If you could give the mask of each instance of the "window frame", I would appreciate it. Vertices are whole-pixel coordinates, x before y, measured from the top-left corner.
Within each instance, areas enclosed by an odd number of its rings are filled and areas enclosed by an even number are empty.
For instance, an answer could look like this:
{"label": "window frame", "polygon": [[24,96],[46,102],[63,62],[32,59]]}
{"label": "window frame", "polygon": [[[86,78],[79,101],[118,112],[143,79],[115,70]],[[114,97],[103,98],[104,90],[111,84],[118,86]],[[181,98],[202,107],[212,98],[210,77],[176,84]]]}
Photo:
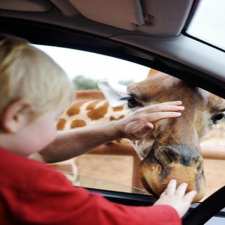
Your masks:
{"label": "window frame", "polygon": [[[19,36],[27,39],[34,44],[49,45],[88,51],[114,57],[121,59],[126,60],[159,70],[179,78],[193,85],[201,87],[213,93],[225,98],[225,82],[217,81],[216,78],[208,74],[204,74],[195,69],[194,69],[170,59],[142,49],[128,45],[92,34],[72,30],[58,26],[32,21],[28,21],[21,19],[5,18],[1,18],[0,23],[3,32],[10,34]],[[90,191],[99,193],[108,199],[113,202],[129,205],[137,205],[142,206],[151,205],[155,202],[155,198],[147,195],[126,193],[96,189],[92,188],[88,188]],[[225,218],[225,208],[214,216]],[[192,206],[191,210],[198,206],[201,203],[197,203]]]}

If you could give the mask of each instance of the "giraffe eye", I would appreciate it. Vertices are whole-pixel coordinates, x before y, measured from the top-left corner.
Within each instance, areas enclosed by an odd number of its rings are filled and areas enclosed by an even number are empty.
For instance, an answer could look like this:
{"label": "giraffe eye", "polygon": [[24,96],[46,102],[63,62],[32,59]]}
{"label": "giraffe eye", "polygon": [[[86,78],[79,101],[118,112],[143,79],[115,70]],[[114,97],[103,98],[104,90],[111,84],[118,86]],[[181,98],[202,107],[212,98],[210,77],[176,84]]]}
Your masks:
{"label": "giraffe eye", "polygon": [[127,100],[127,103],[129,108],[141,107],[144,105],[139,101],[138,101],[134,94],[129,94],[131,95],[121,98],[121,100]]}
{"label": "giraffe eye", "polygon": [[225,115],[225,113],[224,112],[220,112],[215,114],[211,117],[211,119],[215,125],[219,120],[220,120],[224,119]]}

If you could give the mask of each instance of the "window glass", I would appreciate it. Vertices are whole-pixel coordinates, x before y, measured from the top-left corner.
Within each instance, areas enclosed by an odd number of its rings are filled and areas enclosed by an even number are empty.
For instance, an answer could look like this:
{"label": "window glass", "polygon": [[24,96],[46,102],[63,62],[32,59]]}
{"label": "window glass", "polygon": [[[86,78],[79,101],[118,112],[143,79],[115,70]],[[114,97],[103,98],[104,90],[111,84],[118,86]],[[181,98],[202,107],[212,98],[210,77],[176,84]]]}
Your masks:
{"label": "window glass", "polygon": [[[198,88],[194,89],[189,87],[181,81],[153,69],[123,60],[98,54],[69,49],[47,46],[37,46],[51,56],[57,63],[61,65],[74,83],[74,91],[75,97],[72,104],[60,118],[57,127],[60,130],[80,129],[81,127],[88,126],[95,124],[107,124],[114,120],[119,120],[135,109],[136,100],[143,105],[149,105],[158,102],[174,100],[182,100],[185,104],[186,110],[184,111],[185,115],[181,118],[179,123],[160,123],[154,128],[161,127],[154,135],[154,137],[163,138],[164,146],[157,150],[164,149],[176,155],[183,147],[192,149],[195,146],[201,146],[201,153],[204,157],[204,168],[207,186],[206,189],[206,196],[211,194],[220,187],[225,185],[225,178],[224,174],[225,166],[225,122],[224,118],[225,100],[203,90]],[[132,143],[127,139],[112,140],[111,142],[98,146],[86,154],[74,158],[66,162],[52,165],[65,174],[74,184],[88,187],[125,192],[150,194],[144,187],[141,180],[141,165],[143,165],[143,158],[149,157],[152,150],[152,144],[156,141],[150,134],[147,138]],[[137,94],[130,107],[113,107],[108,104],[98,87],[97,83],[103,80],[108,82],[109,86],[117,90],[123,86],[123,91],[129,83],[135,84],[134,93],[139,90],[144,98],[138,98]],[[190,161],[189,168],[198,171],[202,168],[200,163],[195,164],[195,160]],[[159,169],[168,165],[163,163],[164,157],[159,157],[157,165]],[[186,177],[187,164],[176,173]],[[150,168],[147,161],[147,171],[155,171],[155,167]],[[173,169],[169,168],[166,173],[170,173]],[[159,177],[166,175],[163,171]],[[160,144],[163,140],[158,139]],[[192,153],[188,153],[192,158]]]}
{"label": "window glass", "polygon": [[212,217],[210,220],[205,223],[205,225],[220,225],[224,223],[224,217]]}
{"label": "window glass", "polygon": [[211,0],[200,0],[198,4],[197,10],[195,12],[191,22],[187,30],[187,33],[210,44],[211,44],[225,50],[225,29],[223,29],[225,22],[225,13],[224,15],[225,1],[223,0],[219,0],[215,1]]}

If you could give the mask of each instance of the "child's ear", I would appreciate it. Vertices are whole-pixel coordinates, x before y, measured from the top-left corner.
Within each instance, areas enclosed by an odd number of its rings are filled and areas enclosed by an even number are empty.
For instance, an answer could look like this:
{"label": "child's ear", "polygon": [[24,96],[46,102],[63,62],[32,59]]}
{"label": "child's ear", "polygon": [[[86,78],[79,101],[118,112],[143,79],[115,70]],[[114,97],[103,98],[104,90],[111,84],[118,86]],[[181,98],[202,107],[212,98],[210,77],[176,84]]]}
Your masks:
{"label": "child's ear", "polygon": [[31,113],[32,115],[31,105],[23,100],[16,100],[8,105],[5,109],[1,117],[1,126],[4,131],[8,133],[15,133],[24,127],[28,125],[31,120]]}

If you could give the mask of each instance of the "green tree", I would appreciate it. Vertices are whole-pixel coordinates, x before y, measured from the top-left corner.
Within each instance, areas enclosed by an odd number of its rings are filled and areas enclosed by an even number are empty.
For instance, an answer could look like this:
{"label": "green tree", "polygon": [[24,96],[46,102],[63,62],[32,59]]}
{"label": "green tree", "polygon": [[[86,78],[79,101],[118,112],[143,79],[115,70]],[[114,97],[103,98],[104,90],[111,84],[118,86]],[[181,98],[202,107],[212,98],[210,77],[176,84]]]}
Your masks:
{"label": "green tree", "polygon": [[117,82],[119,83],[119,84],[127,86],[128,85],[134,82],[133,80],[121,80]]}
{"label": "green tree", "polygon": [[81,90],[94,89],[98,89],[97,82],[97,80],[89,78],[86,78],[88,77],[81,75],[76,76],[73,80],[73,82],[75,90]]}

